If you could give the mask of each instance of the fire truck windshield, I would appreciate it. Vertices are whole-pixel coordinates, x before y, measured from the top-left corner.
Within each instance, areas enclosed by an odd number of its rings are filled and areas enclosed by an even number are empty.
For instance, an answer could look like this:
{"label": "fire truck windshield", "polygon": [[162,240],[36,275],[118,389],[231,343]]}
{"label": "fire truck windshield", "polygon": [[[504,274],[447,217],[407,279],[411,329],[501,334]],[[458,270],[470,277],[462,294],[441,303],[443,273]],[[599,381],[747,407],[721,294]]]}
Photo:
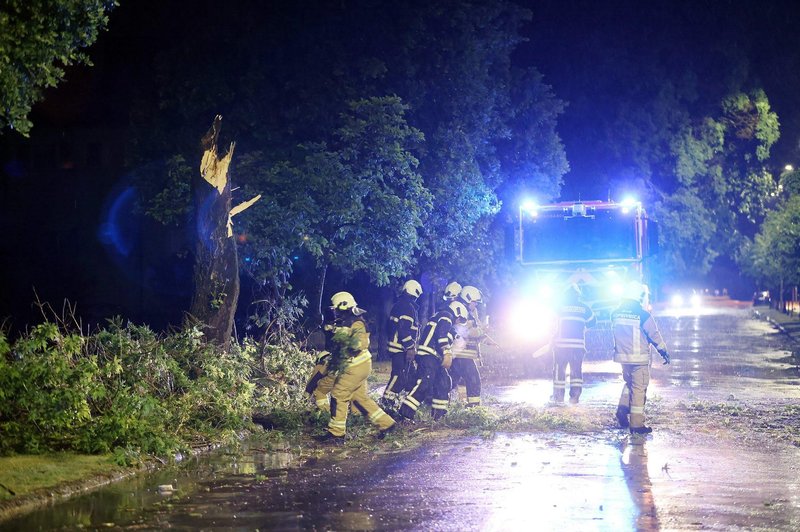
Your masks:
{"label": "fire truck windshield", "polygon": [[635,214],[616,210],[598,211],[591,217],[579,216],[570,217],[547,215],[543,214],[526,220],[523,227],[523,237],[522,262],[529,263],[563,261],[621,260],[637,258]]}

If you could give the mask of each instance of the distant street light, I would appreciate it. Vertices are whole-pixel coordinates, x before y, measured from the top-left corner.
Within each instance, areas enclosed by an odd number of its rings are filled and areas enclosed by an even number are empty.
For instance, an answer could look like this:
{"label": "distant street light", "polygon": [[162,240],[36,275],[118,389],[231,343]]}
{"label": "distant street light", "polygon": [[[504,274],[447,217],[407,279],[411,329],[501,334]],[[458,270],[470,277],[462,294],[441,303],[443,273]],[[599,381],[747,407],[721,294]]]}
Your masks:
{"label": "distant street light", "polygon": [[792,172],[794,169],[793,165],[789,164],[787,164],[786,166],[785,164],[784,170],[788,172]]}

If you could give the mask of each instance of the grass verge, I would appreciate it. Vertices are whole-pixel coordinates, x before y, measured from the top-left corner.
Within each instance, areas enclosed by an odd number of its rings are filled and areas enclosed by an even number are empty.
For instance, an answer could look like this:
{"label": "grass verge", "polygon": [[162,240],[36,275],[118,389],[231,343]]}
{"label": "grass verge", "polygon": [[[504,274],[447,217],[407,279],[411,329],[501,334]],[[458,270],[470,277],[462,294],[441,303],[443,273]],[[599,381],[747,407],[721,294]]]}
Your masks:
{"label": "grass verge", "polygon": [[70,453],[58,453],[42,455],[24,455],[5,457],[0,457],[0,501],[6,501],[15,498],[23,497],[64,484],[73,483],[100,475],[111,476],[124,473],[128,469],[114,465],[110,455],[82,455]]}

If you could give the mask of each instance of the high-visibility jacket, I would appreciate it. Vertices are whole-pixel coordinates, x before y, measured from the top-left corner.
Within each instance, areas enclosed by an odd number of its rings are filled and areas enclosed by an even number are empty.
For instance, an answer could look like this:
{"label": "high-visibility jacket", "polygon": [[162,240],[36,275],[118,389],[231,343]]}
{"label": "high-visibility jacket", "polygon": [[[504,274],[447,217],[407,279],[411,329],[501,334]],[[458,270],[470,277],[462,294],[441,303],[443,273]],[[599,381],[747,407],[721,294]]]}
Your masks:
{"label": "high-visibility jacket", "polygon": [[417,340],[418,332],[418,328],[417,309],[410,297],[405,294],[402,294],[391,310],[388,325],[388,344],[387,349],[389,353],[402,353],[409,349],[413,348]]}
{"label": "high-visibility jacket", "polygon": [[641,304],[634,300],[624,300],[622,304],[611,313],[612,329],[614,340],[614,361],[623,364],[649,364],[651,358],[650,345],[655,346],[658,352],[665,352],[667,347],[651,314],[642,308]]}
{"label": "high-visibility jacket", "polygon": [[[338,346],[333,349],[332,362],[338,358],[344,357],[346,366],[351,366],[359,364],[371,359],[371,354],[369,350],[369,333],[367,329],[365,321],[359,317],[351,317],[353,318],[343,320],[342,323],[334,328],[334,335],[340,331],[345,331],[356,340],[346,353],[341,350]],[[333,362],[334,366],[338,366],[338,362]]]}
{"label": "high-visibility jacket", "polygon": [[455,317],[450,309],[446,308],[441,310],[432,316],[426,325],[420,337],[420,341],[417,352],[417,356],[434,356],[442,360],[445,356],[452,357],[451,348],[455,335],[453,328]]}
{"label": "high-visibility jacket", "polygon": [[589,306],[575,299],[561,306],[558,310],[557,328],[553,343],[554,347],[559,348],[564,348],[585,349],[585,329],[594,325],[596,321],[595,315]]}

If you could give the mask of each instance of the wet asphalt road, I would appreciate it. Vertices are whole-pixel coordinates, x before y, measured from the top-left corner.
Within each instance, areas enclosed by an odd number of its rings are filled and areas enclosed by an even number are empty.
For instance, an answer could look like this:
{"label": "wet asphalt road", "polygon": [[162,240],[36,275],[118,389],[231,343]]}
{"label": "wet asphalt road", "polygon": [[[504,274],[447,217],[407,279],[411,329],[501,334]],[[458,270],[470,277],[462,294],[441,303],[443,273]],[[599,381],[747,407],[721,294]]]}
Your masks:
{"label": "wet asphalt road", "polygon": [[[254,451],[242,457],[222,455],[205,458],[180,468],[140,477],[1,525],[1,529],[28,530],[83,526],[132,529],[230,530],[646,530],[800,530],[800,449],[784,441],[733,431],[707,430],[700,421],[669,415],[682,402],[709,402],[743,406],[798,404],[800,377],[791,361],[788,340],[743,310],[715,309],[696,315],[660,315],[658,320],[674,359],[672,366],[655,366],[648,396],[658,403],[657,430],[644,446],[629,446],[623,432],[612,428],[589,435],[563,434],[498,434],[489,439],[476,437],[430,443],[409,452],[337,450],[303,461],[289,454]],[[583,403],[566,411],[581,415],[602,411],[611,416],[621,385],[617,364],[599,361],[586,364]],[[550,393],[550,380],[543,378],[487,387],[499,402],[523,403],[544,408]],[[155,487],[168,482],[179,490],[172,494],[160,494]]]}

